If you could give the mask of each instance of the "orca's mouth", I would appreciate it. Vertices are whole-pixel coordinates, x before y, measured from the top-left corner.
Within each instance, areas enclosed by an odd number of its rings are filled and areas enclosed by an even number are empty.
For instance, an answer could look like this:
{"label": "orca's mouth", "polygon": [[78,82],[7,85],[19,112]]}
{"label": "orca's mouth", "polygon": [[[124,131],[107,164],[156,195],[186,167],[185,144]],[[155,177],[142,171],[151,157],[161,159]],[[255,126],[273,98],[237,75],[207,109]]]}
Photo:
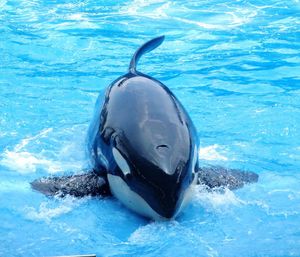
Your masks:
{"label": "orca's mouth", "polygon": [[149,183],[145,184],[140,181],[136,181],[139,180],[133,177],[126,181],[126,182],[131,190],[141,197],[149,206],[152,210],[158,214],[162,219],[171,219],[175,217],[178,213],[182,204],[185,192],[178,188],[179,192],[173,190],[169,192],[158,187],[150,184]]}
{"label": "orca's mouth", "polygon": [[[193,174],[186,168],[186,164],[182,161],[180,161],[177,166],[176,170],[170,174],[155,166],[146,167],[147,172],[139,172],[139,169],[133,169],[131,177],[123,177],[124,181],[132,191],[139,195],[149,206],[154,211],[160,216],[165,219],[173,219],[178,215],[186,204],[186,193],[188,192],[191,185]],[[163,151],[169,150],[167,145],[163,144],[156,146]]]}

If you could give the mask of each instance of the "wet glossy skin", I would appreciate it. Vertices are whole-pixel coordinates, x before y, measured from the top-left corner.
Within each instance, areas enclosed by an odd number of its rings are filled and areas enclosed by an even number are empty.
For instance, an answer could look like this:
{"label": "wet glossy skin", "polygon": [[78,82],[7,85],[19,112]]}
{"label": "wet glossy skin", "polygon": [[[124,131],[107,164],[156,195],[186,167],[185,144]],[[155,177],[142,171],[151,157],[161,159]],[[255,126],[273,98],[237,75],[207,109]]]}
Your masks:
{"label": "wet glossy skin", "polygon": [[[193,160],[198,147],[196,131],[189,117],[183,107],[169,89],[157,80],[140,73],[129,73],[118,79],[108,88],[103,106],[100,115],[99,131],[91,143],[95,151],[92,155],[95,159],[96,166],[101,170],[105,169],[107,173],[122,177],[132,191],[137,193],[158,213],[163,217],[170,218],[174,215],[181,204],[185,191],[192,182],[196,169],[197,162]],[[118,167],[112,155],[112,147],[117,148],[129,165],[131,173],[125,176]]]}

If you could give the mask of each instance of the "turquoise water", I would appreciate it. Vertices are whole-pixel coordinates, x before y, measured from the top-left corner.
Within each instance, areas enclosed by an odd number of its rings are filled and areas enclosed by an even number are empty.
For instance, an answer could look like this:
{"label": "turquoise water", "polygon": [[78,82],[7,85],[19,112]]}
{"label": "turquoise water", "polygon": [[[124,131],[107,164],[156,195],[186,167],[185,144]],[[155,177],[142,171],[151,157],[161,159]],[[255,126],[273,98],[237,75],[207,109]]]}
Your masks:
{"label": "turquoise water", "polygon": [[[133,1],[91,0],[76,1],[0,0],[0,256],[47,256],[95,253],[99,256],[300,256],[300,7],[300,0],[270,1],[251,0],[239,1],[187,1],[137,0]],[[85,150],[85,136],[97,97],[111,81],[126,71],[132,54],[141,43],[161,34],[166,35],[166,40],[162,46],[141,59],[140,70],[162,81],[175,93],[189,112],[197,128],[201,142],[200,156],[202,165],[213,164],[254,171],[260,174],[259,182],[233,192],[207,192],[199,187],[191,204],[175,222],[149,222],[129,211],[114,199],[73,198],[53,199],[32,191],[28,183],[33,179],[52,174],[76,173],[88,166]]]}

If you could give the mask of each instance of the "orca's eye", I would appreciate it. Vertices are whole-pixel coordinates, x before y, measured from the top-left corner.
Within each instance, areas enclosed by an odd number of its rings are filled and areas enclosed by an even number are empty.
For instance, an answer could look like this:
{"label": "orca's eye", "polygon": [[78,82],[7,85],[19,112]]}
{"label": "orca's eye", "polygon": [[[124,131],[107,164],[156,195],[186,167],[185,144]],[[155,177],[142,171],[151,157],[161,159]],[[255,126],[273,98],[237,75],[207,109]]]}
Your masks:
{"label": "orca's eye", "polygon": [[116,148],[113,148],[112,151],[114,158],[118,166],[126,178],[130,177],[130,168],[127,162],[123,156],[121,154]]}

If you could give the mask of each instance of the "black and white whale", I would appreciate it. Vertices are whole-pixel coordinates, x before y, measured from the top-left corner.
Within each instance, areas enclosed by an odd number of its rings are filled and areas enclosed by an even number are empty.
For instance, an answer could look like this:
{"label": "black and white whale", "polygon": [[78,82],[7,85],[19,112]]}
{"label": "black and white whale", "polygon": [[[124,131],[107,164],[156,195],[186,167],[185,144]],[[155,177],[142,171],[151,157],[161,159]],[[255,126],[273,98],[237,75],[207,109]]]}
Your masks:
{"label": "black and white whale", "polygon": [[174,218],[188,203],[192,196],[192,187],[197,184],[205,184],[208,188],[219,187],[227,187],[231,189],[242,187],[245,183],[256,182],[258,177],[255,173],[216,167],[199,167],[198,153],[199,149],[199,141],[196,129],[188,113],[173,93],[161,82],[149,76],[137,71],[137,63],[142,55],[153,50],[163,42],[165,36],[160,36],[147,42],[136,51],[131,60],[128,73],[116,79],[108,88],[104,99],[99,98],[97,102],[94,117],[88,132],[87,148],[92,165],[92,171],[84,174],[37,179],[31,183],[33,188],[47,195],[64,195],[68,194],[80,197],[87,195],[99,195],[106,196],[112,194],[127,207],[143,216],[156,220]]}

